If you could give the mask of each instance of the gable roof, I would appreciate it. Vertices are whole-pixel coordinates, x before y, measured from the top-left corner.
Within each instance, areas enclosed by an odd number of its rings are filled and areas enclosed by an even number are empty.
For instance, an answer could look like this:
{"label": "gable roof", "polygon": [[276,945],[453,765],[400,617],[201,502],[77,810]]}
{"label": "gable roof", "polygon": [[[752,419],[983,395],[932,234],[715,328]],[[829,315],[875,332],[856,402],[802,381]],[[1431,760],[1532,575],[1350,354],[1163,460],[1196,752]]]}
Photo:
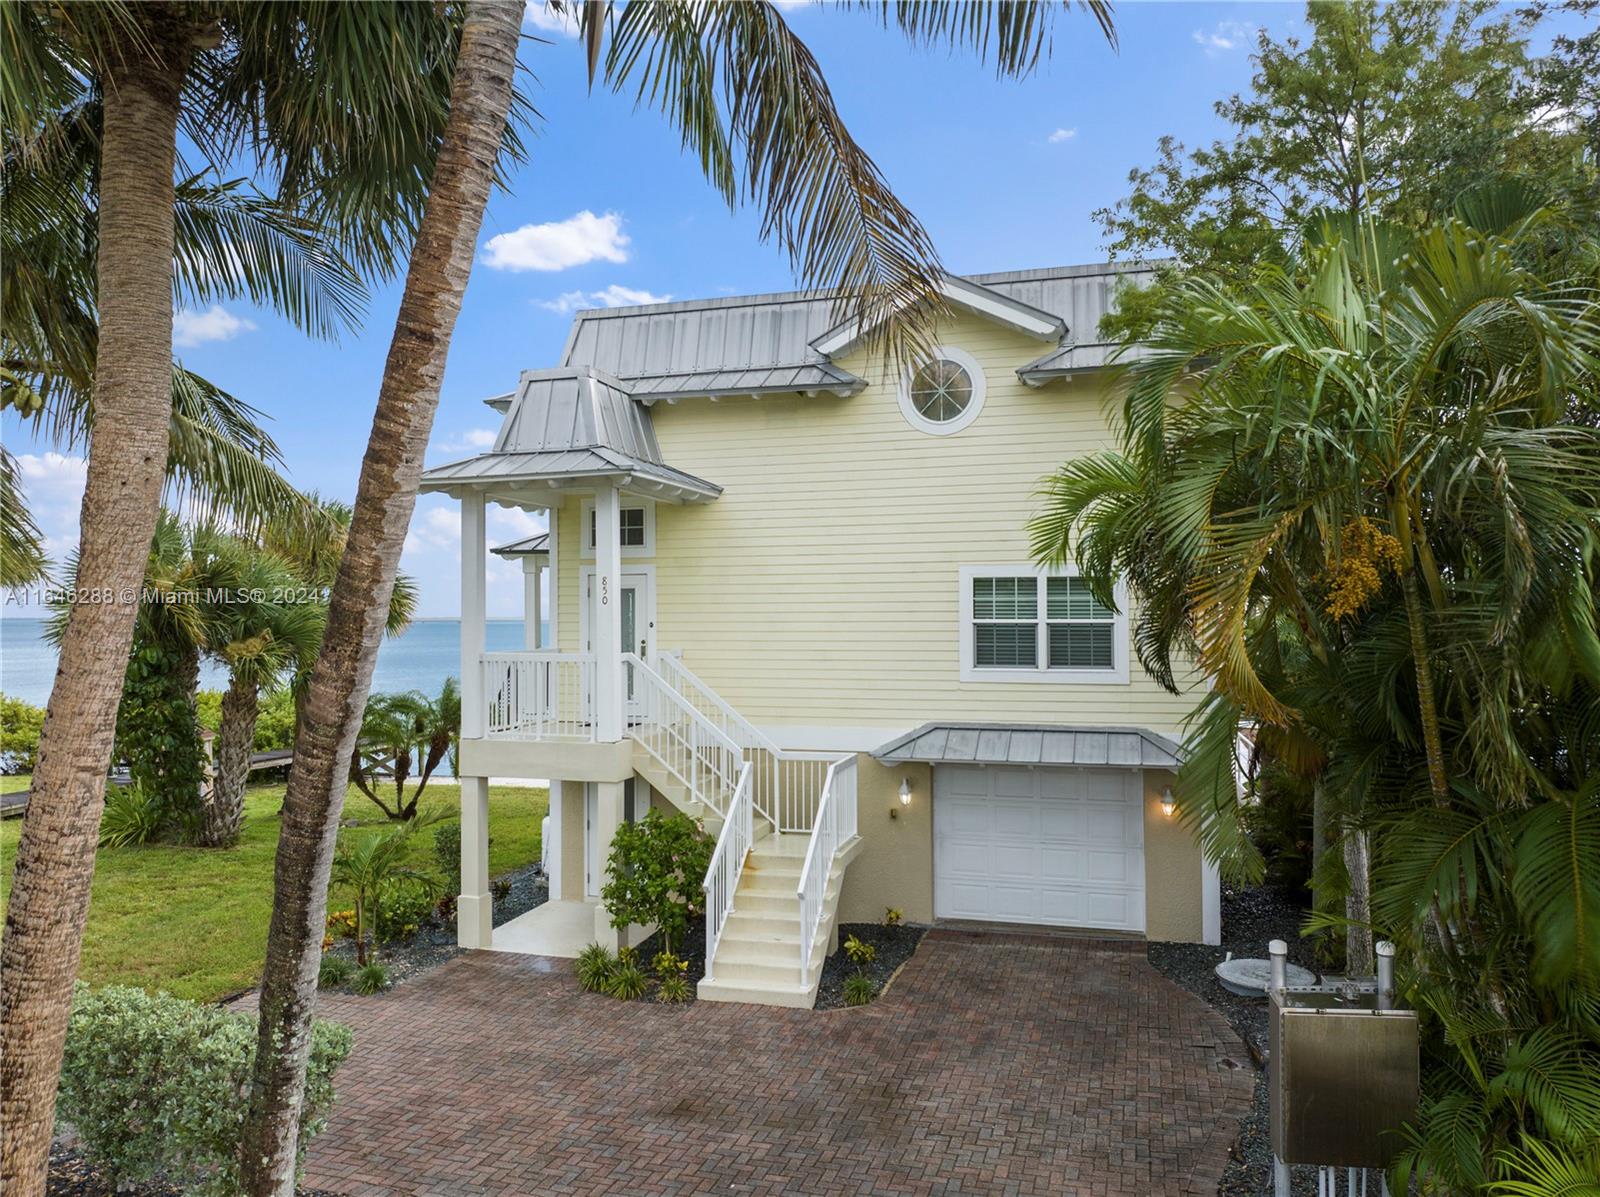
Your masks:
{"label": "gable roof", "polygon": [[[940,289],[946,300],[954,305],[987,317],[1026,335],[1047,340],[1059,340],[1066,332],[1066,325],[1060,317],[1012,297],[997,289],[992,289],[969,280],[945,275]],[[828,357],[846,352],[872,330],[853,320],[848,320],[833,327],[811,342],[811,348]]]}
{"label": "gable roof", "polygon": [[1182,761],[1182,747],[1168,738],[1143,728],[1057,725],[1011,725],[976,723],[928,723],[873,750],[872,755],[883,763],[903,762],[1125,767],[1176,769]]}
{"label": "gable roof", "polygon": [[[826,364],[828,359],[814,344],[839,326],[832,294],[797,291],[580,311],[575,317],[561,361],[566,366],[588,365],[606,372],[634,391],[633,380],[649,377],[706,374],[730,393],[748,393],[731,382],[734,374],[754,369]],[[1062,329],[1045,336],[1096,341],[1098,320],[1113,306],[1117,283],[1125,277],[1150,275],[1158,264],[1099,263],[952,277],[952,289],[973,303],[981,301],[1019,322],[1058,322]],[[824,384],[813,389],[844,393]]]}

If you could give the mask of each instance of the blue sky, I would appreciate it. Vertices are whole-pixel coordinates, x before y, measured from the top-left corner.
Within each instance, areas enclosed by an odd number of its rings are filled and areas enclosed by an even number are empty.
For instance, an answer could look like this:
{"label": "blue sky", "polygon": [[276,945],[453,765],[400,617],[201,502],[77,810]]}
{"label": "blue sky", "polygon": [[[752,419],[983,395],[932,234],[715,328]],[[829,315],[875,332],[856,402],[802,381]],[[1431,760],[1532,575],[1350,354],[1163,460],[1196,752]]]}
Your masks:
{"label": "blue sky", "polygon": [[[1121,53],[1111,51],[1088,16],[1068,14],[1057,23],[1053,58],[1025,82],[999,81],[970,55],[917,50],[864,15],[787,2],[784,15],[816,52],[851,130],[931,232],[947,267],[961,273],[1092,261],[1104,256],[1092,212],[1124,196],[1129,169],[1152,162],[1158,137],[1169,133],[1192,145],[1223,132],[1211,105],[1248,84],[1255,28],[1264,25],[1278,36],[1303,27],[1301,5],[1125,2],[1116,11]],[[477,452],[496,422],[480,398],[511,389],[520,370],[555,364],[575,306],[786,289],[794,283],[782,253],[759,240],[755,212],[729,213],[661,117],[601,88],[589,93],[579,45],[534,0],[524,31],[548,39],[523,45],[524,83],[542,116],[527,163],[488,207],[477,261],[453,344],[429,464]],[[189,366],[266,412],[295,484],[347,499],[353,495],[398,297],[397,285],[376,295],[363,329],[334,344],[312,342],[276,318],[242,304],[178,315],[179,354]],[[84,463],[38,443],[7,412],[2,434],[22,465],[24,485],[57,560],[74,544]],[[458,610],[459,523],[453,502],[426,495],[418,505],[402,566],[419,580],[423,616],[454,616]],[[521,588],[510,568],[498,564],[491,582],[490,615],[520,616]],[[524,513],[491,510],[490,537],[509,540],[536,527]]]}

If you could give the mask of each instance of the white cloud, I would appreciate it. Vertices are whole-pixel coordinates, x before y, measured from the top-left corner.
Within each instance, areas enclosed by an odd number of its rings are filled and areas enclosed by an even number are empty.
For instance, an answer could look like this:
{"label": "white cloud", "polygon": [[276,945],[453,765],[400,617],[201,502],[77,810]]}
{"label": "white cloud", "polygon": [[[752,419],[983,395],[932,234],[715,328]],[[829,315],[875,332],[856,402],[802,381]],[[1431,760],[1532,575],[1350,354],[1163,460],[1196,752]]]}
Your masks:
{"label": "white cloud", "polygon": [[672,298],[670,294],[656,294],[646,290],[631,288],[617,284],[612,284],[602,289],[588,292],[576,290],[563,293],[552,300],[540,301],[539,306],[555,312],[566,314],[583,308],[604,307],[617,307],[668,302]]}
{"label": "white cloud", "polygon": [[[460,523],[458,503],[441,496],[422,496],[405,541],[400,568],[416,580],[419,588],[419,611],[426,616],[454,617],[459,611]],[[487,606],[489,618],[521,619],[523,596],[522,569],[519,561],[503,559],[491,553],[487,557]],[[545,517],[517,508],[507,508],[491,503],[486,509],[486,534],[489,549],[545,531]]]}
{"label": "white cloud", "polygon": [[248,319],[234,315],[219,305],[212,305],[206,312],[179,310],[174,314],[173,344],[180,347],[194,347],[205,343],[231,340],[241,332],[254,330],[256,326]]}
{"label": "white cloud", "polygon": [[1233,20],[1224,20],[1218,22],[1212,31],[1195,30],[1192,35],[1195,42],[1203,48],[1209,58],[1232,50],[1250,41],[1256,33],[1255,27]]}
{"label": "white cloud", "polygon": [[576,13],[577,0],[567,0],[559,13],[542,0],[528,0],[525,6],[523,24],[541,33],[576,38],[579,32],[579,24]]}
{"label": "white cloud", "polygon": [[484,261],[489,268],[516,271],[557,271],[599,260],[620,263],[627,261],[630,239],[622,230],[622,216],[611,212],[601,215],[585,210],[561,221],[525,225],[511,232],[499,234],[489,239],[484,246]]}
{"label": "white cloud", "polygon": [[1067,128],[1063,127],[1056,129],[1048,135],[1047,140],[1050,144],[1058,144],[1066,142],[1076,137],[1078,132],[1077,127]]}

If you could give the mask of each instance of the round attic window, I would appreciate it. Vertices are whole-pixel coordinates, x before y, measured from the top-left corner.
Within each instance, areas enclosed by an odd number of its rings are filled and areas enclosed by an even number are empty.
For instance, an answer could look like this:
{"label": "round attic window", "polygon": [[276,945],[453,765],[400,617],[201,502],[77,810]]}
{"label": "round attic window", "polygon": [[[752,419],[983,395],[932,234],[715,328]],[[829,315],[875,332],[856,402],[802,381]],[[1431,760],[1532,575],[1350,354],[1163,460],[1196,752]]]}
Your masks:
{"label": "round attic window", "polygon": [[902,413],[912,426],[933,435],[948,435],[965,428],[976,418],[984,399],[984,377],[980,366],[970,355],[958,349],[941,347],[922,363],[909,369],[901,381],[899,400]]}

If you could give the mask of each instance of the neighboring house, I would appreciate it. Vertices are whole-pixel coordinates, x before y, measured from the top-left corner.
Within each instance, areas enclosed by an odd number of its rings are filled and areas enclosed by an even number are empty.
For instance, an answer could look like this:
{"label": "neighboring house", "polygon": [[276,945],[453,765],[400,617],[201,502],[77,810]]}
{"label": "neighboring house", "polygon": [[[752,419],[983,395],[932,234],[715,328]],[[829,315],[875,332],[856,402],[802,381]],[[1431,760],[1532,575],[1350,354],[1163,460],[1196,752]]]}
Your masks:
{"label": "neighboring house", "polygon": [[[525,372],[515,391],[488,402],[504,417],[492,452],[426,471],[423,488],[461,498],[463,547],[463,891],[458,905],[462,945],[564,953],[610,931],[595,903],[613,830],[656,804],[701,816],[720,842],[710,878],[707,997],[810,1006],[837,922],[878,921],[891,906],[910,919],[1066,926],[1158,940],[1219,942],[1219,884],[1190,833],[1161,806],[1178,760],[1180,723],[1194,702],[1158,687],[1131,652],[1127,614],[1100,606],[1070,568],[1050,574],[1031,565],[1027,526],[1040,480],[1069,458],[1110,445],[1104,370],[1113,348],[1095,340],[1121,269],[1098,265],[948,278],[951,311],[933,358],[901,376],[863,345],[859,329],[834,327],[828,298],[792,293],[579,312],[558,368]],[[550,904],[491,932],[487,877],[486,778],[550,777]],[[486,501],[550,512],[550,534],[493,550],[524,562],[529,651],[484,653]],[[548,599],[550,644],[538,643],[541,590]]]}

